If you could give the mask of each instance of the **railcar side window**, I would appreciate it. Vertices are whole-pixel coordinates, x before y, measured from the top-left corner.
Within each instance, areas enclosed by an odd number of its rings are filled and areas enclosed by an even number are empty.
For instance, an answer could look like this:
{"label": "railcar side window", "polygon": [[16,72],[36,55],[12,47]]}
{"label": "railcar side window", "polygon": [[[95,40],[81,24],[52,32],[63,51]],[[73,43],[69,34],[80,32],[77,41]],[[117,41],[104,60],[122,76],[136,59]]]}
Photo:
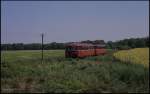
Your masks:
{"label": "railcar side window", "polygon": [[83,50],[87,50],[89,48],[85,46],[84,48],[83,46]]}

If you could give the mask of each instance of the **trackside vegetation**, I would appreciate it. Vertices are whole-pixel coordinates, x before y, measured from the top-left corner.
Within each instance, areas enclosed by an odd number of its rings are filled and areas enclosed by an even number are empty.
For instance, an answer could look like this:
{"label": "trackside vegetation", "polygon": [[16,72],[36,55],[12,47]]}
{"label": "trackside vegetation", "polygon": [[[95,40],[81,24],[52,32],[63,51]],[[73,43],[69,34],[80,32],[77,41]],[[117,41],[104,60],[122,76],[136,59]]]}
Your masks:
{"label": "trackside vegetation", "polygon": [[44,50],[44,61],[45,62],[41,63],[41,51],[37,50],[31,50],[23,51],[25,50],[17,51],[2,51],[1,54],[1,92],[4,93],[149,93],[149,68],[147,67],[141,66],[140,64],[132,63],[124,63],[113,58],[113,55],[116,51],[109,49],[107,54],[103,56],[97,56],[82,58],[65,58],[64,54],[64,50]]}

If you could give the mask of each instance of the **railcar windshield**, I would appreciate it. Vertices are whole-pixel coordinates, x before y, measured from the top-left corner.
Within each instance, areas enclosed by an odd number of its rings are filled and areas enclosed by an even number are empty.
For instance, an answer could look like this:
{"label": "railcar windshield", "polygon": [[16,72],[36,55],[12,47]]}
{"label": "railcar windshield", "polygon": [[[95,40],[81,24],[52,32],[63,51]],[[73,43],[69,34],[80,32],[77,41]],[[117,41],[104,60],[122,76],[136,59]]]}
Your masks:
{"label": "railcar windshield", "polygon": [[66,51],[73,51],[78,50],[74,47],[66,47]]}
{"label": "railcar windshield", "polygon": [[66,47],[66,51],[70,51],[72,49],[70,47]]}

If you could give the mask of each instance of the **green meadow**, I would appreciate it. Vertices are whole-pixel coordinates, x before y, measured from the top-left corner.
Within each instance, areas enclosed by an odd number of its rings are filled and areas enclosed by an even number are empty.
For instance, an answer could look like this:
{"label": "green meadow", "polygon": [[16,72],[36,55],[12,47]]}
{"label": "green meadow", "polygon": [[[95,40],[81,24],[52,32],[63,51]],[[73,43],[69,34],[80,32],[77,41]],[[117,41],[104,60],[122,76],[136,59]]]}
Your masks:
{"label": "green meadow", "polygon": [[65,51],[63,50],[44,50],[44,60],[45,61],[41,62],[41,51],[37,50],[28,50],[26,51],[2,51],[1,54],[1,92],[4,93],[36,93],[34,92],[41,93],[149,93],[149,68],[146,68],[138,64],[123,63],[120,61],[114,59],[112,54],[116,51],[110,50],[109,49],[107,54],[103,56],[97,56],[82,58],[65,58],[65,54],[64,56]]}

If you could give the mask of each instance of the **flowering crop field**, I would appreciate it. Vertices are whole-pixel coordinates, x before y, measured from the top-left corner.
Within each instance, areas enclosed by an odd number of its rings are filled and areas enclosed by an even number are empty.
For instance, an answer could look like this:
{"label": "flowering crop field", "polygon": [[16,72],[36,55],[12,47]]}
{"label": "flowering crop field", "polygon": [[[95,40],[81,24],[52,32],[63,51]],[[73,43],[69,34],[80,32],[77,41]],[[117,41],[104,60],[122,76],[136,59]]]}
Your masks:
{"label": "flowering crop field", "polygon": [[134,48],[136,49],[127,50],[119,51],[115,53],[114,52],[114,57],[119,60],[124,62],[128,62],[133,63],[142,64],[146,67],[149,67],[149,48]]}

